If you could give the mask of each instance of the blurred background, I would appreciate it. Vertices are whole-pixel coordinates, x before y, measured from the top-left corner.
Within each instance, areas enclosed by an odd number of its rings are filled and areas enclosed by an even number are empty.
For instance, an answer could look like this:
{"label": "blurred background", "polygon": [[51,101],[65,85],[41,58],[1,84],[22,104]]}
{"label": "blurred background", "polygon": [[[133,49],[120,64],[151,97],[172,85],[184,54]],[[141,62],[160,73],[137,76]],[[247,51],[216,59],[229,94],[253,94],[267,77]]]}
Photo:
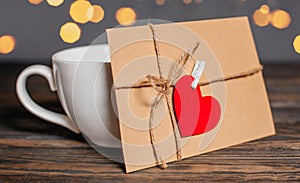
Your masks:
{"label": "blurred background", "polygon": [[1,0],[0,5],[0,61],[4,63],[50,63],[52,54],[57,51],[66,48],[89,44],[106,29],[120,25],[127,26],[132,24],[139,19],[161,19],[171,21],[183,21],[207,19],[248,15],[260,58],[262,62],[297,62],[300,58],[300,14],[300,1],[290,0],[89,0]]}

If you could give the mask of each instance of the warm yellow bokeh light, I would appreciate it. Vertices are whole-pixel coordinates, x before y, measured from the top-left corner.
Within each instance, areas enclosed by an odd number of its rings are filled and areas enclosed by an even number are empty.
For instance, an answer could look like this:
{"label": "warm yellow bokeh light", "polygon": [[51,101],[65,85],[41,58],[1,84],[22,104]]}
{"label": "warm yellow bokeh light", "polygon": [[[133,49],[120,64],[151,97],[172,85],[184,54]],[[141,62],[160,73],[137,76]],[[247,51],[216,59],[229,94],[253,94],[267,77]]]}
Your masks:
{"label": "warm yellow bokeh light", "polygon": [[296,36],[293,42],[293,46],[295,51],[299,54],[300,54],[300,35]]}
{"label": "warm yellow bokeh light", "polygon": [[47,3],[52,6],[59,6],[65,1],[63,0],[47,0]]}
{"label": "warm yellow bokeh light", "polygon": [[266,14],[268,14],[270,10],[269,6],[265,4],[264,4],[262,5],[261,5],[260,9],[261,13]]}
{"label": "warm yellow bokeh light", "polygon": [[13,51],[15,47],[16,43],[16,39],[13,36],[9,35],[4,35],[0,37],[0,53],[3,54],[7,54]]}
{"label": "warm yellow bokeh light", "polygon": [[193,1],[191,0],[183,0],[183,3],[188,4],[189,4]]}
{"label": "warm yellow bokeh light", "polygon": [[119,9],[118,9],[115,15],[116,19],[119,23],[119,24],[124,25],[129,25],[133,24],[136,20],[137,17],[135,12],[132,8],[128,7],[123,7]]}
{"label": "warm yellow bokeh light", "polygon": [[91,22],[96,23],[100,22],[104,17],[105,12],[104,12],[103,8],[99,5],[94,5],[88,9],[87,15],[89,18]]}
{"label": "warm yellow bokeh light", "polygon": [[270,18],[269,14],[262,13],[260,10],[256,10],[253,15],[253,19],[255,24],[262,27],[265,26],[267,26],[270,22]]}
{"label": "warm yellow bokeh light", "polygon": [[93,8],[88,11],[92,6],[90,2],[88,1],[80,1],[78,0],[73,3],[72,4],[70,8],[70,15],[75,22],[82,23],[86,23],[91,20],[91,18],[93,15]]}
{"label": "warm yellow bokeh light", "polygon": [[288,12],[285,12],[287,11],[277,9],[277,10],[272,11],[271,16],[272,17],[271,24],[275,27],[279,29],[283,29],[288,27],[289,26],[291,22],[291,18]]}
{"label": "warm yellow bokeh light", "polygon": [[156,4],[161,6],[165,4],[165,0],[156,0]]}
{"label": "warm yellow bokeh light", "polygon": [[73,43],[79,40],[81,35],[81,30],[77,24],[72,22],[69,22],[67,23],[62,26],[61,27],[60,32],[60,36],[64,42],[69,43]]}
{"label": "warm yellow bokeh light", "polygon": [[37,5],[43,2],[43,0],[28,0],[28,2],[32,4]]}

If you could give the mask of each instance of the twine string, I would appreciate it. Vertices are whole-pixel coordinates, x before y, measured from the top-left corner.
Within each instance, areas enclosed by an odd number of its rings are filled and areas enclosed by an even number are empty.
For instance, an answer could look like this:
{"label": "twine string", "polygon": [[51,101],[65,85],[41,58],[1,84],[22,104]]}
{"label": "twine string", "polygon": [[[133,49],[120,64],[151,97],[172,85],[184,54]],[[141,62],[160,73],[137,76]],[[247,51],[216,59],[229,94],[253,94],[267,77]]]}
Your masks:
{"label": "twine string", "polygon": [[152,34],[152,38],[154,46],[156,57],[157,64],[160,78],[162,77],[161,62],[160,58],[160,54],[159,45],[157,43],[157,33],[155,29],[152,25],[153,24],[148,24],[151,30]]}
{"label": "twine string", "polygon": [[157,64],[159,73],[159,77],[151,75],[146,76],[151,87],[152,87],[159,92],[154,102],[151,107],[149,122],[149,131],[150,135],[151,143],[153,147],[155,155],[161,168],[163,169],[167,168],[167,164],[163,159],[160,154],[156,142],[152,124],[153,124],[153,116],[156,114],[153,112],[157,107],[158,103],[162,100],[163,95],[167,104],[168,110],[171,120],[172,128],[175,140],[176,148],[177,160],[180,161],[182,157],[181,155],[180,136],[176,123],[176,119],[173,113],[173,106],[169,96],[171,84],[173,83],[176,78],[180,76],[180,74],[178,74],[179,66],[184,67],[187,63],[193,53],[195,52],[199,45],[199,41],[181,55],[177,61],[171,75],[170,79],[166,79],[162,76],[161,63],[159,47],[157,39],[157,34],[156,30],[152,24],[148,24],[151,31],[156,57]]}
{"label": "twine string", "polygon": [[[223,77],[218,78],[207,81],[203,81],[198,83],[199,86],[203,86],[219,82],[223,82],[232,80],[240,78],[244,78],[255,74],[258,73],[263,70],[263,66],[261,65],[260,65],[256,68],[255,68],[240,72],[239,74],[234,74]],[[148,81],[135,85],[121,86],[122,85],[114,86],[113,88],[114,90],[129,89],[137,89],[147,87],[152,87],[152,85],[150,85]],[[174,87],[175,85],[170,83],[170,87]]]}
{"label": "twine string", "polygon": [[[182,68],[183,67],[188,63],[188,61],[197,49],[201,43],[197,42],[188,49],[182,54],[181,55],[177,61],[177,64],[175,64],[175,68],[173,70],[170,78],[171,82],[170,85],[172,86],[177,79],[180,75],[181,74],[178,74],[180,63]],[[184,63],[181,63],[182,62]]]}
{"label": "twine string", "polygon": [[263,70],[263,66],[261,65],[258,66],[258,67],[244,71],[237,74],[234,74],[226,76],[221,78],[217,78],[210,81],[205,81],[201,82],[200,81],[198,85],[203,86],[214,83],[219,82],[224,82],[229,80],[241,78],[250,76],[255,74]]}

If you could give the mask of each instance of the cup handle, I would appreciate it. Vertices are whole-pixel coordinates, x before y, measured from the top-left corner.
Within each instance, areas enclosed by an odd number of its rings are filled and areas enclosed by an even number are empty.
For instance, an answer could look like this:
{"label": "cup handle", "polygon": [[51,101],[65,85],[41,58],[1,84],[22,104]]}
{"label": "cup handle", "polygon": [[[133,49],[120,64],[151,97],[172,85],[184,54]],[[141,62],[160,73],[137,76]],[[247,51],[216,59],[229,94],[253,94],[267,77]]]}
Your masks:
{"label": "cup handle", "polygon": [[32,113],[37,116],[43,119],[56,124],[63,126],[76,133],[79,133],[79,130],[76,124],[66,115],[60,114],[46,109],[36,104],[30,97],[26,88],[26,83],[29,76],[34,75],[40,75],[46,78],[50,86],[51,91],[53,91],[53,92],[57,90],[56,84],[55,84],[51,68],[47,66],[41,65],[34,65],[28,67],[22,71],[17,80],[16,87],[16,91],[19,99],[25,108]]}

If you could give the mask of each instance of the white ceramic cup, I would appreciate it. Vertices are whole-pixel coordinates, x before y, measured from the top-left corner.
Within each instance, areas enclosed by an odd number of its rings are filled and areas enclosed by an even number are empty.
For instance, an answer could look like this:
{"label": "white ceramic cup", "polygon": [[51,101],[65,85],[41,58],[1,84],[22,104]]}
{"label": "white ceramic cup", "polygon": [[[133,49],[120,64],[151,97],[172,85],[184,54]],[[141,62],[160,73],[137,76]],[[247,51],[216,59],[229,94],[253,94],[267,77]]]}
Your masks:
{"label": "white ceramic cup", "polygon": [[[26,109],[37,116],[45,120],[65,127],[76,133],[82,133],[88,141],[94,145],[103,147],[118,148],[120,147],[118,120],[113,111],[112,102],[111,92],[112,82],[111,68],[109,56],[109,48],[106,43],[101,45],[93,45],[73,48],[61,51],[52,56],[52,69],[47,66],[41,65],[36,65],[30,66],[23,70],[19,76],[16,85],[16,89],[19,99]],[[58,96],[66,115],[53,112],[46,109],[35,103],[28,94],[26,87],[27,78],[32,75],[39,75],[43,76],[47,79],[52,91],[57,91]]]}

